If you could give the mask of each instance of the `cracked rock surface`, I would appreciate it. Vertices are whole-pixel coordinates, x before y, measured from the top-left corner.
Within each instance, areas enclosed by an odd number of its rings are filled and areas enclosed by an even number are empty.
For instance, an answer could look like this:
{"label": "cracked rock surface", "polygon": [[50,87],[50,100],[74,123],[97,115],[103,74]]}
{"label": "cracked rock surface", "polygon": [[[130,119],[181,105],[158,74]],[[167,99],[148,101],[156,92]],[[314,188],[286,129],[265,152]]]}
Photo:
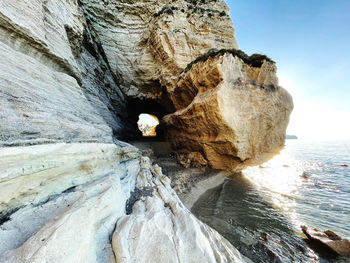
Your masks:
{"label": "cracked rock surface", "polygon": [[263,163],[281,150],[284,145],[286,129],[289,121],[289,116],[293,108],[292,98],[287,91],[278,85],[275,64],[266,60],[262,61],[260,67],[248,65],[240,58],[229,53],[225,53],[194,64],[191,69],[180,76],[175,88],[170,94],[177,111],[164,117],[163,122],[166,127],[167,136],[173,148],[179,152],[180,160],[187,165],[198,166],[209,166],[216,169],[231,170],[240,170],[249,165],[255,165]]}
{"label": "cracked rock surface", "polygon": [[[9,212],[14,207],[18,208],[7,214],[0,227],[0,262],[199,262],[249,262],[226,240],[214,230],[199,221],[184,206],[170,186],[170,179],[164,175],[158,165],[152,165],[148,157],[142,157],[136,148],[129,146],[119,147],[113,144],[89,144],[61,145],[61,151],[53,144],[19,148],[15,147],[3,149],[2,156],[13,158],[15,154],[22,154],[23,162],[22,170],[14,168],[7,171],[14,178],[22,176],[25,167],[27,176],[33,176],[44,169],[32,163],[52,163],[51,158],[56,160],[54,167],[50,173],[41,173],[42,184],[47,185],[45,195],[50,198],[44,198],[42,191],[34,192],[14,180],[13,184],[17,184],[17,189],[22,189],[21,195],[15,198],[19,202],[23,201],[21,206],[11,203],[6,206]],[[149,189],[146,194],[140,194],[138,199],[133,205],[131,214],[126,215],[126,203],[136,188],[141,189]],[[57,177],[61,178],[61,184],[49,184]],[[91,153],[90,158],[82,154],[82,147]],[[0,184],[1,190],[8,181],[4,179]],[[2,200],[2,205],[7,204],[6,200]],[[3,167],[5,161],[1,160],[0,163]]]}

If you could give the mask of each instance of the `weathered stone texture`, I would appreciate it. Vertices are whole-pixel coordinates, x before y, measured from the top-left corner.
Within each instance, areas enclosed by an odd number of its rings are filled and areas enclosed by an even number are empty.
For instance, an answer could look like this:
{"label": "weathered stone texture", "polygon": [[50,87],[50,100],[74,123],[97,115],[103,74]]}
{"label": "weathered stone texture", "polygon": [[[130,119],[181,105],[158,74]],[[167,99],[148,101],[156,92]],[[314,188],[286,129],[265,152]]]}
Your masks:
{"label": "weathered stone texture", "polygon": [[164,117],[164,123],[166,127],[167,135],[174,149],[178,150],[182,160],[187,158],[188,162],[196,164],[203,163],[203,157],[209,166],[217,169],[234,170],[241,169],[248,165],[254,165],[264,162],[278,152],[284,146],[285,134],[293,104],[291,96],[282,88],[278,86],[275,63],[264,61],[261,67],[254,67],[246,64],[239,58],[227,53],[193,65],[191,70],[181,75],[171,96],[177,111]]}
{"label": "weathered stone texture", "polygon": [[[198,262],[251,262],[245,258],[226,240],[215,231],[198,220],[185,208],[170,185],[170,179],[163,174],[160,167],[152,164],[148,158],[141,157],[137,149],[127,145],[79,143],[75,144],[56,144],[19,147],[6,147],[1,149],[0,170],[0,188],[9,190],[0,194],[0,212],[13,211],[1,217],[0,240],[0,262],[81,262]],[[127,216],[126,205],[136,189],[150,189],[145,197],[141,194],[131,208],[133,212]],[[16,163],[20,158],[22,163]]]}
{"label": "weathered stone texture", "polygon": [[[187,0],[166,1],[144,0],[38,0],[24,1],[0,0],[0,246],[0,262],[244,262],[249,261],[241,256],[238,251],[216,232],[199,221],[186,209],[171,188],[167,177],[146,158],[141,157],[137,149],[119,141],[116,137],[131,133],[130,117],[138,114],[141,109],[133,110],[132,106],[149,105],[162,107],[162,115],[177,111],[164,119],[165,128],[174,148],[184,155],[183,162],[187,165],[208,165],[221,169],[237,169],[254,162],[261,162],[266,154],[275,153],[282,145],[292,103],[289,94],[278,86],[275,65],[267,60],[261,67],[253,67],[230,55],[222,55],[196,64],[187,72],[181,73],[190,62],[211,49],[238,49],[228,8],[222,0],[191,1]],[[138,199],[130,205],[135,189],[151,189],[149,194]],[[126,215],[128,204],[133,213]]]}
{"label": "weathered stone texture", "polygon": [[122,125],[120,120],[116,114],[118,110],[112,106],[113,97],[117,97],[120,113],[123,109],[123,97],[112,79],[107,67],[98,57],[94,58],[84,47],[84,31],[86,27],[82,12],[76,1],[53,1],[49,0],[23,1],[11,1],[5,0],[0,2],[0,100],[1,104],[0,115],[0,145],[33,144],[51,142],[69,142],[88,141],[111,142],[113,133],[120,132]]}
{"label": "weathered stone texture", "polygon": [[238,48],[237,43],[234,37],[234,32],[227,5],[222,1],[209,1],[199,2],[194,6],[188,1],[157,1],[153,0],[115,1],[82,0],[84,13],[93,35],[99,42],[113,73],[118,77],[118,83],[126,94],[131,97],[160,99],[162,94],[161,86],[170,86],[177,78],[179,73],[195,58],[213,48]]}

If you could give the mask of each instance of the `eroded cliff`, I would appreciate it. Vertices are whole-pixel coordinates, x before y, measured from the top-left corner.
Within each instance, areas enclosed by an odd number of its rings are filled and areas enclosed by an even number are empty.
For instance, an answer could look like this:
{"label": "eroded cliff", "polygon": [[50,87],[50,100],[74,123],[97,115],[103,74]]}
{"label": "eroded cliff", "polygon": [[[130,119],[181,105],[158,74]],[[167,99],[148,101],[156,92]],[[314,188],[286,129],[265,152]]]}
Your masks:
{"label": "eroded cliff", "polygon": [[[184,206],[170,186],[168,178],[135,148],[117,139],[138,136],[137,123],[138,114],[149,111],[164,119],[164,130],[175,148],[185,155],[185,163],[205,165],[223,169],[237,168],[241,162],[279,149],[291,106],[290,97],[277,85],[274,64],[266,61],[259,67],[251,67],[232,55],[222,55],[194,64],[187,72],[186,67],[199,56],[213,49],[238,49],[227,5],[221,0],[190,1],[186,0],[169,1],[65,0],[46,0],[22,1],[2,0],[0,6],[0,181],[0,262],[161,262],[250,262],[216,232],[196,219]],[[186,123],[187,117],[202,122],[201,127],[198,122]],[[201,132],[193,130],[193,125],[204,128]],[[272,85],[276,90],[263,89]],[[208,109],[218,112],[214,115]]]}
{"label": "eroded cliff", "polygon": [[164,91],[161,87],[167,87],[175,81],[182,70],[194,59],[212,48],[238,48],[234,35],[234,31],[227,6],[223,1],[212,0],[200,1],[177,0],[173,1],[157,1],[153,0],[137,1],[116,1],[82,0],[85,17],[93,35],[99,42],[113,73],[118,77],[118,83],[128,97],[148,98],[161,100]]}

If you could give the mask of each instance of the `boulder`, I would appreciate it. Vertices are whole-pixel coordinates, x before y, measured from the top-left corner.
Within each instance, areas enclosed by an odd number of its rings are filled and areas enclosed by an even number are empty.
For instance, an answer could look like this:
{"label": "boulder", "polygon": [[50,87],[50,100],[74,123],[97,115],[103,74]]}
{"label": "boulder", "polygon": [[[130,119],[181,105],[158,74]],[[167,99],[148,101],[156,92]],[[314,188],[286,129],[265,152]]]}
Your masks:
{"label": "boulder", "polygon": [[239,50],[225,50],[223,51],[213,51],[191,63],[180,76],[175,86],[170,92],[170,97],[177,111],[163,118],[167,138],[171,143],[173,148],[181,153],[183,163],[183,156],[187,156],[191,163],[204,163],[203,159],[207,160],[209,166],[216,169],[233,170],[239,170],[248,165],[256,165],[266,161],[281,150],[284,145],[286,129],[293,106],[292,99],[288,92],[278,85],[275,63],[265,56],[254,55],[249,57]]}
{"label": "boulder", "polygon": [[350,257],[350,241],[342,238],[333,232],[329,230],[323,231],[320,230],[315,228],[309,228],[306,226],[301,226],[301,228],[303,232],[311,241],[316,243],[317,244],[324,246],[331,250],[337,254],[342,256],[346,256]]}

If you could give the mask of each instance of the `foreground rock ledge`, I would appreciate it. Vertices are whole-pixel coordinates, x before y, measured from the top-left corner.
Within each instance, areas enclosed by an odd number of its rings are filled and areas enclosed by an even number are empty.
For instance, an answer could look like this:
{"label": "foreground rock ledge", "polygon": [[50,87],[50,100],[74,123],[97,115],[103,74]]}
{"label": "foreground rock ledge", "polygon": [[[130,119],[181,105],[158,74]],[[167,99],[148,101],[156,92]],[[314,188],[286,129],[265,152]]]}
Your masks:
{"label": "foreground rock ledge", "polygon": [[293,106],[292,98],[287,91],[278,86],[275,63],[267,60],[262,61],[260,67],[252,66],[245,63],[240,58],[229,53],[225,53],[194,64],[189,71],[181,75],[176,86],[171,92],[171,98],[177,110],[176,112],[164,117],[164,125],[166,126],[167,136],[171,143],[173,148],[177,150],[183,163],[195,166],[208,165],[214,169],[239,170],[248,165],[255,165],[266,161],[281,150],[284,144],[285,133]]}
{"label": "foreground rock ledge", "polygon": [[[87,143],[65,144],[57,144],[22,147],[7,147],[1,149],[0,170],[0,189],[10,190],[0,194],[0,213],[2,214],[0,226],[0,262],[46,262],[55,263],[70,262],[75,263],[102,262],[252,262],[240,254],[232,245],[215,231],[195,218],[184,206],[170,186],[170,179],[163,174],[160,167],[152,164],[148,158],[141,156],[137,149],[126,144],[105,144]],[[143,194],[135,195],[136,190]]]}

